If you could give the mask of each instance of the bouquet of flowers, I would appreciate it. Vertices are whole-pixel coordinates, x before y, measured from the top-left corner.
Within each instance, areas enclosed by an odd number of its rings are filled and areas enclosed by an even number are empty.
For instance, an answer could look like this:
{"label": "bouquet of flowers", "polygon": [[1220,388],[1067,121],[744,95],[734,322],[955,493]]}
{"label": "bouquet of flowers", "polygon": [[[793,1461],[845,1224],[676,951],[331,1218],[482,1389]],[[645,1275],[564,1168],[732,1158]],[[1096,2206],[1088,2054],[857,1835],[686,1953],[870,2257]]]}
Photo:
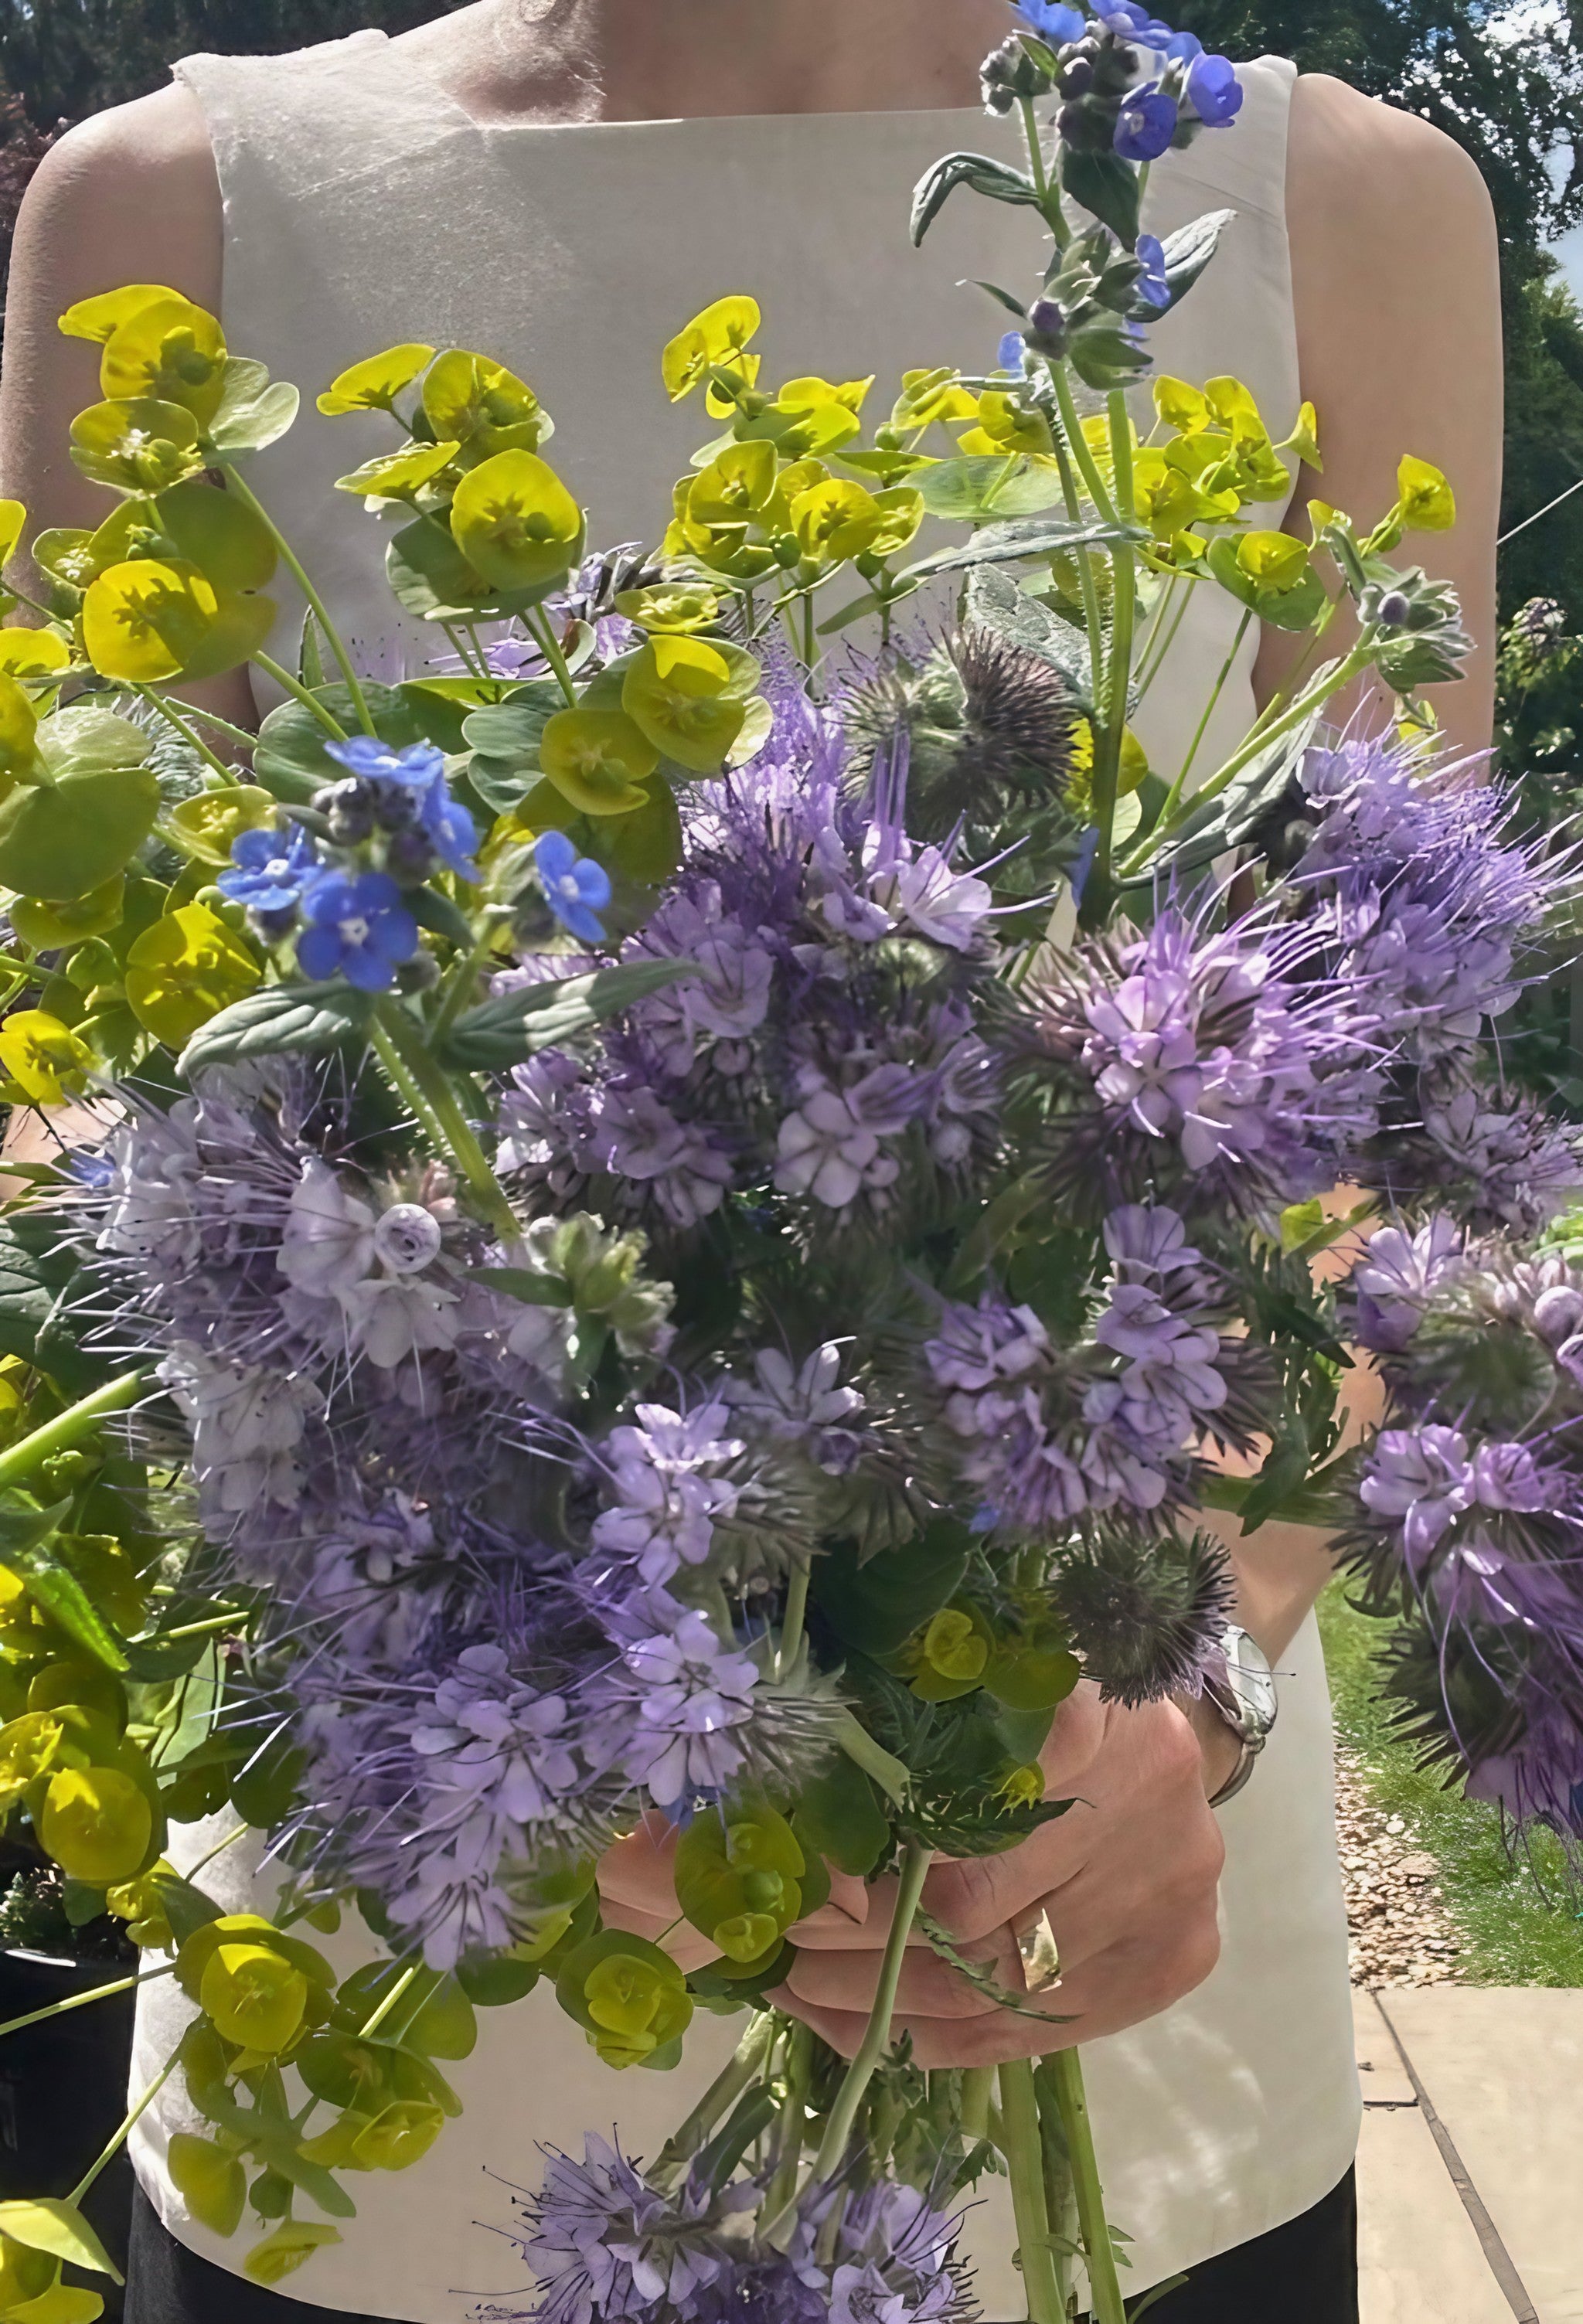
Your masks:
{"label": "bouquet of flowers", "polygon": [[[924,1941],[995,2006],[1045,2014],[965,1955],[920,1903],[930,1859],[1006,1849],[1060,1812],[1039,1762],[1057,1707],[1081,1678],[1125,1704],[1199,1691],[1223,1650],[1229,1583],[1205,1509],[1329,1523],[1403,1629],[1399,1683],[1419,1732],[1516,1820],[1583,1826],[1583,1270],[1563,1222],[1580,1179],[1574,1138],[1499,1085],[1484,1039],[1569,889],[1568,862],[1512,836],[1502,794],[1438,755],[1421,688],[1455,677],[1467,644],[1451,592],[1395,552],[1455,517],[1446,479],[1408,456],[1393,506],[1361,516],[1310,503],[1311,543],[1257,523],[1319,452],[1310,409],[1279,441],[1237,380],[1149,379],[1148,331],[1213,259],[1223,213],[1158,241],[1141,224],[1150,162],[1200,134],[1235,134],[1236,72],[1126,0],[1097,14],[1032,0],[982,70],[986,106],[1026,124],[1027,168],[954,152],[916,189],[912,237],[967,195],[1023,208],[1044,251],[990,368],[913,372],[868,434],[866,383],[763,378],[751,297],[723,296],[663,349],[664,390],[703,406],[708,433],[657,544],[594,554],[532,390],[482,353],[398,346],[338,377],[320,410],[389,414],[393,446],[340,480],[386,526],[390,587],[436,642],[419,675],[375,684],[246,480],[246,456],[292,426],[298,398],[182,297],[141,284],[73,307],[61,327],[102,345],[102,400],[72,423],[73,457],[116,498],[98,530],[39,533],[31,622],[0,630],[1,1055],[13,1105],[69,1111],[0,1223],[0,1799],[60,1868],[75,1914],[116,1914],[194,2010],[171,2059],[207,2131],[175,2135],[169,2164],[190,2208],[271,2284],[337,2237],[362,2172],[416,2167],[458,2105],[441,2066],[542,1981],[613,2070],[672,2066],[697,2009],[743,2015],[736,2057],[657,2157],[554,2153],[519,2223],[545,2321],[966,2318],[958,2210],[985,2172],[1010,2176],[1031,2319],[1065,2319],[1079,2261],[1101,2324],[1125,2318],[1076,2055],[924,2074],[890,2025],[905,1944]],[[1193,591],[1308,638],[1308,657],[1221,764],[1151,765],[1132,725]],[[831,1869],[894,1887],[876,2003],[856,2056],[841,2060],[776,2000]],[[82,2324],[100,2308],[61,2268],[108,2266],[74,2198],[0,2205],[0,2318]],[[676,1914],[714,1949],[702,1970],[600,1919],[600,1855],[642,1823],[672,1847]],[[279,1869],[273,1910],[224,1914],[172,1830],[227,1809]],[[249,663],[280,696],[255,737],[171,690]],[[1338,1395],[1356,1346],[1381,1351],[1390,1425],[1343,1451]],[[1390,732],[1327,735],[1326,706],[1367,671],[1400,703]],[[356,1909],[369,1959],[339,1980],[310,1938]],[[308,608],[291,666],[270,655],[279,565]],[[1338,1288],[1310,1261],[1349,1236],[1358,1262]]]}

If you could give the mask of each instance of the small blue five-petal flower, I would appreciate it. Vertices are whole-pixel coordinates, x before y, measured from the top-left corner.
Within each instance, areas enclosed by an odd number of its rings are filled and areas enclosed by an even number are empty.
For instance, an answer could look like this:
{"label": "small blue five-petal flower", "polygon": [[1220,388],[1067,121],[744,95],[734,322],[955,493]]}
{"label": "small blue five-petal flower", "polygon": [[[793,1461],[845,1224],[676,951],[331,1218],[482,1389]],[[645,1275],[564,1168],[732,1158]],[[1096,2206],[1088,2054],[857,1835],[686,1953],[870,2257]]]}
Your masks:
{"label": "small blue five-petal flower", "polygon": [[416,794],[419,827],[441,862],[459,875],[476,882],[479,873],[473,857],[477,843],[477,831],[468,809],[451,797],[445,781],[443,753],[433,744],[421,742],[399,749],[375,737],[357,736],[325,744],[326,752],[364,779],[393,782]]}
{"label": "small blue five-petal flower", "polygon": [[1186,97],[1200,123],[1210,128],[1229,125],[1243,106],[1244,90],[1232,63],[1224,56],[1200,52],[1190,61],[1186,80]]}
{"label": "small blue five-petal flower", "polygon": [[611,901],[611,882],[604,868],[591,858],[579,858],[572,843],[562,832],[551,829],[542,834],[536,842],[534,854],[535,866],[546,901],[551,912],[574,936],[588,945],[604,943],[606,932],[597,916]]}
{"label": "small blue five-petal flower", "polygon": [[1167,278],[1163,246],[1156,236],[1140,233],[1136,240],[1134,254],[1143,266],[1143,272],[1135,286],[1136,296],[1150,308],[1160,310],[1170,305],[1171,294]]}
{"label": "small blue five-petal flower", "polygon": [[256,912],[269,914],[291,911],[297,904],[305,887],[320,867],[310,834],[301,824],[293,824],[284,832],[273,827],[245,830],[234,841],[231,852],[234,869],[221,872],[214,883],[224,895]]}
{"label": "small blue five-petal flower", "polygon": [[1140,163],[1156,161],[1170,148],[1179,123],[1178,102],[1155,80],[1130,92],[1122,105],[1114,135],[1114,149],[1124,161]]}
{"label": "small blue five-petal flower", "polygon": [[1059,46],[1079,40],[1087,29],[1087,19],[1082,10],[1064,4],[1064,0],[1019,0],[1015,12],[1033,32],[1053,45]]}
{"label": "small blue five-petal flower", "polygon": [[352,875],[329,870],[319,874],[302,893],[301,908],[306,925],[297,942],[297,963],[307,976],[319,981],[340,975],[356,987],[371,991],[389,989],[397,966],[413,955],[419,942],[418,927],[395,881],[385,872],[371,872]]}

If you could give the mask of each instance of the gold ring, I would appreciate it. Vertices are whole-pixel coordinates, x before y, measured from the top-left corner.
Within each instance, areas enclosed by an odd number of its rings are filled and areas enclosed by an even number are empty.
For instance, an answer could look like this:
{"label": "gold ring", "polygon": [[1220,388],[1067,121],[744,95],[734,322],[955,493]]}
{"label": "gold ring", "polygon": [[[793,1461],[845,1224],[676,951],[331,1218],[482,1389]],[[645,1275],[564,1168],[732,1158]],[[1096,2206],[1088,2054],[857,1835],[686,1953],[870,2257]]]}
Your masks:
{"label": "gold ring", "polygon": [[1031,1993],[1042,1991],[1060,1983],[1059,1950],[1048,1912],[1041,1909],[1034,1922],[1016,1938],[1017,1947],[1023,1965],[1026,1989]]}

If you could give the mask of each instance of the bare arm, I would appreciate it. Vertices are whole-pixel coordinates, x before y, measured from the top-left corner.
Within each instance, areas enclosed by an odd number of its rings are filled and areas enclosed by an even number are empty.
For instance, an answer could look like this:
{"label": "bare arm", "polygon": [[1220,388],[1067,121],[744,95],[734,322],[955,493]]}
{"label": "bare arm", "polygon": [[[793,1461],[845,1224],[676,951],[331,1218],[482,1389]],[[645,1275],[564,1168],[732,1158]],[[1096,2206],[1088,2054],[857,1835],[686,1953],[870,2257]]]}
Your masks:
{"label": "bare arm", "polygon": [[[29,506],[30,532],[48,527],[98,526],[112,506],[104,491],[81,477],[69,457],[69,427],[77,411],[99,399],[97,346],[58,332],[58,317],[76,300],[134,281],[160,281],[216,313],[220,307],[223,236],[219,186],[201,112],[187,89],[175,86],[94,117],[72,130],[46,155],[29,189],[18,221],[7,300],[4,365],[0,373],[0,487]],[[245,674],[234,673],[190,692],[229,717],[250,719],[253,704]]]}
{"label": "bare arm", "polygon": [[[1503,381],[1497,246],[1489,196],[1472,161],[1449,139],[1424,121],[1381,104],[1326,76],[1303,77],[1296,85],[1291,118],[1287,191],[1301,385],[1318,410],[1324,473],[1302,472],[1289,528],[1306,538],[1305,503],[1317,496],[1371,524],[1394,502],[1396,462],[1409,452],[1443,469],[1458,499],[1458,523],[1452,533],[1409,535],[1400,554],[1456,586],[1477,647],[1465,678],[1431,695],[1449,742],[1461,752],[1487,749],[1492,727],[1495,640],[1495,552],[1500,496]],[[1256,678],[1263,698],[1277,686],[1303,641],[1266,632]],[[1339,619],[1330,635],[1344,646],[1349,634]]]}

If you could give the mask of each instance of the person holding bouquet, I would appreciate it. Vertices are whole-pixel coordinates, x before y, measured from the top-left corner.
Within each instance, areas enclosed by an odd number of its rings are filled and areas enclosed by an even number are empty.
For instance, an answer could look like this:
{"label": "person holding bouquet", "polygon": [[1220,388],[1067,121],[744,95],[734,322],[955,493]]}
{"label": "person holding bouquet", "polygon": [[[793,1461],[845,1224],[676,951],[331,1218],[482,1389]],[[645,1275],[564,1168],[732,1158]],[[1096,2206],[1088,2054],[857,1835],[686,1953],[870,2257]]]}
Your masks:
{"label": "person holding bouquet", "polygon": [[[12,280],[0,429],[5,484],[51,526],[94,523],[59,418],[92,396],[92,348],[55,333],[58,311],[128,281],[171,285],[284,376],[315,387],[387,341],[490,347],[558,414],[557,457],[588,499],[591,540],[653,542],[690,440],[650,390],[651,349],[722,289],[754,290],[766,309],[765,359],[841,383],[924,360],[981,372],[994,350],[983,308],[958,278],[984,272],[983,233],[945,217],[921,254],[898,252],[893,212],[944,141],[1014,152],[1014,121],[975,115],[979,60],[1015,26],[999,0],[486,0],[394,41],[374,32],[280,59],[190,58],[171,88],[76,129],[45,159],[22,214]],[[1078,1804],[1008,1852],[930,1867],[923,1902],[964,1954],[1004,1987],[1043,1992],[1053,1945],[1061,1968],[1044,2015],[1000,2011],[926,1946],[909,1950],[896,2007],[920,2067],[978,2067],[1083,2043],[1110,2209],[1132,2235],[1132,2290],[1188,2277],[1149,2310],[1164,2324],[1234,2312],[1338,2324],[1357,2314],[1350,2172],[1357,2112],[1324,1680],[1310,1608],[1332,1565],[1323,1537],[1275,1525],[1245,1540],[1228,1524],[1239,1625],[1275,1673],[1279,1722],[1210,1695],[1125,1706],[1086,1684],[1060,1708],[1041,1759],[1047,1794]],[[1210,206],[1233,211],[1218,263],[1157,333],[1156,370],[1244,381],[1263,412],[1319,411],[1326,500],[1363,510],[1390,503],[1403,440],[1456,480],[1460,525],[1436,546],[1477,644],[1466,681],[1436,699],[1447,743],[1477,752],[1490,736],[1500,408],[1496,259],[1488,199],[1469,161],[1426,124],[1266,57],[1204,98],[1210,134],[1152,161],[1145,214],[1162,234]],[[396,2181],[361,2181],[359,2213],[296,2298],[243,2282],[223,2244],[188,2216],[165,2164],[179,2104],[155,2101],[134,2136],[144,2190],[126,2310],[132,2324],[283,2324],[325,2310],[425,2324],[498,2313],[474,2222],[488,2211],[487,2171],[618,2117],[628,2151],[652,2151],[677,2099],[661,2077],[628,2077],[615,2101],[537,1996],[456,2077],[467,2107],[423,2195]],[[433,640],[398,615],[384,589],[379,537],[328,489],[347,461],[337,423],[312,416],[257,464],[260,490],[371,677],[420,669]],[[1201,764],[1217,765],[1291,674],[1300,641],[1199,592],[1172,641],[1137,724],[1149,753],[1180,756],[1217,668]],[[850,2056],[873,2006],[894,1890],[836,1872],[829,1901],[806,1921],[782,2006]],[[652,1821],[609,1851],[598,1876],[606,1924],[708,1954],[676,1921],[667,1841]],[[1005,2209],[994,2200],[968,2222],[992,2317],[1017,2298]],[[197,696],[244,728],[276,699],[235,672]],[[204,1875],[229,1911],[246,1910],[255,1873],[239,1849]],[[161,1987],[143,1998],[145,2046],[162,2054],[183,2003]],[[990,269],[1012,277],[1017,212],[995,210]],[[1070,9],[1030,0],[1017,22],[1065,40]],[[681,2072],[690,2096],[729,2052],[727,2030]],[[1302,533],[1309,479],[1267,520]],[[1130,0],[1116,4],[1141,38],[1160,32]]]}

